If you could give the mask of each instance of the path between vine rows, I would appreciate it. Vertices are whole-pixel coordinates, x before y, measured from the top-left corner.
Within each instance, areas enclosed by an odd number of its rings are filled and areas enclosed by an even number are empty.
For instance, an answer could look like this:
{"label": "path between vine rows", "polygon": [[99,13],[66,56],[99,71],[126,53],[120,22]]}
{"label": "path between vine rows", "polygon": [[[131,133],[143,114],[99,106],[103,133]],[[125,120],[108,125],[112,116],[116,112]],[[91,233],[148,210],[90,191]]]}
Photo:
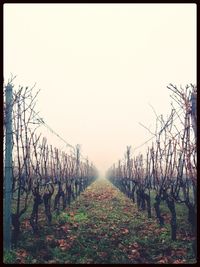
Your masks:
{"label": "path between vine rows", "polygon": [[26,239],[22,240],[20,249],[17,250],[17,262],[21,263],[25,263],[28,258],[31,263],[83,263],[90,264],[107,263],[184,263],[187,250],[169,246],[169,242],[165,244],[165,239],[169,234],[169,229],[165,227],[160,229],[155,219],[148,219],[146,213],[138,211],[136,205],[108,181],[104,179],[98,179],[83,192],[78,199],[73,202],[70,207],[58,216],[54,215],[51,227],[47,226],[44,216],[39,222],[42,226],[41,234],[35,237],[31,234],[30,227],[27,219],[22,224],[23,231],[26,231]]}

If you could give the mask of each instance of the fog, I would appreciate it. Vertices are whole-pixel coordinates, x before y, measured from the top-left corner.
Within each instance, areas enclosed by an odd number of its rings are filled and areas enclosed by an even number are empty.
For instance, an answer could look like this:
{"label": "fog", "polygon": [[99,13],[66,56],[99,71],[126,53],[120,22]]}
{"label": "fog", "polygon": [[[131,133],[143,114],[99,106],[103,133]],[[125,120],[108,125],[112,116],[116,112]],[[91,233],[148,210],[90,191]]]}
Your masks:
{"label": "fog", "polygon": [[[17,87],[18,84],[32,86],[36,81],[36,89],[41,89],[38,97],[36,109],[47,124],[63,138],[72,145],[81,144],[81,154],[94,163],[102,175],[114,162],[123,157],[127,145],[132,145],[132,153],[138,153],[145,150],[147,144],[140,147],[145,141],[151,138],[151,134],[141,126],[139,122],[153,130],[155,123],[155,116],[151,106],[153,106],[157,113],[166,115],[170,113],[170,93],[166,86],[170,83],[183,86],[190,83],[196,83],[196,4],[4,4],[4,80],[7,81],[11,73],[17,76],[14,83]],[[42,130],[50,142],[57,146],[65,147],[60,140],[46,130]]]}

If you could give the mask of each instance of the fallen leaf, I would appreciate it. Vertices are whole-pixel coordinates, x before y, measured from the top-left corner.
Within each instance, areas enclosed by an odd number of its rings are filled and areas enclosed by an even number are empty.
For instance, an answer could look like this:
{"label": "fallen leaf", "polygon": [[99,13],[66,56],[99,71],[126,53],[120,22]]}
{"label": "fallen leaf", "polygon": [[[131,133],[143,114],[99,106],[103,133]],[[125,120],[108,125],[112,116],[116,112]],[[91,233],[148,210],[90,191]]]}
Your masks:
{"label": "fallen leaf", "polygon": [[122,234],[126,234],[130,232],[129,231],[128,229],[123,229],[122,232]]}
{"label": "fallen leaf", "polygon": [[65,224],[64,226],[59,227],[66,233],[68,232],[68,228]]}
{"label": "fallen leaf", "polygon": [[26,250],[21,249],[17,251],[16,254],[18,256],[22,257],[22,258],[27,256],[28,254]]}
{"label": "fallen leaf", "polygon": [[48,241],[52,241],[54,238],[54,236],[52,235],[47,235],[46,238],[47,243]]}
{"label": "fallen leaf", "polygon": [[61,247],[65,246],[66,242],[64,239],[60,239],[62,240],[58,240],[59,246]]}
{"label": "fallen leaf", "polygon": [[139,247],[138,243],[136,242],[134,242],[133,245],[134,248],[138,249]]}
{"label": "fallen leaf", "polygon": [[173,264],[181,264],[186,262],[186,260],[182,259],[184,260],[178,259],[174,261]]}
{"label": "fallen leaf", "polygon": [[98,255],[101,257],[106,257],[108,255],[107,252],[98,252]]}
{"label": "fallen leaf", "polygon": [[59,239],[61,240],[58,240],[58,243],[61,250],[64,251],[70,248],[71,246],[71,244],[66,242],[67,241],[63,239]]}
{"label": "fallen leaf", "polygon": [[176,250],[173,250],[171,255],[174,256],[186,256],[187,254],[187,248],[180,248]]}
{"label": "fallen leaf", "polygon": [[164,264],[168,263],[168,261],[167,257],[161,257],[163,258],[159,260],[158,263],[160,264]]}
{"label": "fallen leaf", "polygon": [[132,256],[135,258],[136,258],[140,257],[140,253],[135,249],[131,251]]}

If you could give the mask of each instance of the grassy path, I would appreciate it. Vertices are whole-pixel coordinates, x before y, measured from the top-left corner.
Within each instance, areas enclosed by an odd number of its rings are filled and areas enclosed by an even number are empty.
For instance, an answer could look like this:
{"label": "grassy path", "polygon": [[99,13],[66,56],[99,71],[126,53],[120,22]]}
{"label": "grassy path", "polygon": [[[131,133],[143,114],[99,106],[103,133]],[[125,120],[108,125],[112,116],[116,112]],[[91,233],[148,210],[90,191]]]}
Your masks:
{"label": "grassy path", "polygon": [[106,180],[101,179],[94,182],[66,211],[57,216],[54,214],[53,221],[51,228],[47,226],[45,220],[39,223],[43,223],[40,236],[34,237],[30,230],[30,226],[26,220],[23,225],[25,233],[19,244],[19,249],[14,252],[13,256],[18,263],[91,263],[95,264],[100,263],[188,263],[193,262],[191,244],[188,240],[179,239],[175,242],[171,242],[169,225],[162,228],[159,227],[155,219],[148,219],[146,213],[138,212],[135,204],[111,184]]}

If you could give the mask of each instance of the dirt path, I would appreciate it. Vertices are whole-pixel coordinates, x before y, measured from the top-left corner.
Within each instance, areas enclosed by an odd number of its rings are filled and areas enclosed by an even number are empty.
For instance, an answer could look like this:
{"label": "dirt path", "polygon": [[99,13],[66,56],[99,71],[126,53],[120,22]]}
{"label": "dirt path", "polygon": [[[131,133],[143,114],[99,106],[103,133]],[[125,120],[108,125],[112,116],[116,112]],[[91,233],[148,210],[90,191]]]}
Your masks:
{"label": "dirt path", "polygon": [[141,262],[141,259],[139,251],[139,244],[134,240],[135,232],[132,219],[134,214],[136,220],[138,213],[135,205],[118,190],[105,180],[98,180],[89,187],[71,207],[71,216],[78,224],[74,242],[69,251],[74,263],[120,263]]}
{"label": "dirt path", "polygon": [[187,247],[186,251],[181,250],[179,254],[177,253],[182,241],[178,241],[172,244],[170,237],[170,231],[169,227],[159,228],[155,219],[148,219],[146,213],[138,212],[135,204],[111,184],[107,180],[99,179],[86,189],[74,203],[62,213],[58,216],[53,216],[53,224],[50,228],[45,223],[41,231],[41,235],[35,238],[27,230],[27,235],[21,243],[21,252],[17,253],[22,259],[22,254],[29,255],[31,263],[91,263],[95,264],[100,263],[176,263],[178,259],[185,263],[185,256],[188,252]]}

